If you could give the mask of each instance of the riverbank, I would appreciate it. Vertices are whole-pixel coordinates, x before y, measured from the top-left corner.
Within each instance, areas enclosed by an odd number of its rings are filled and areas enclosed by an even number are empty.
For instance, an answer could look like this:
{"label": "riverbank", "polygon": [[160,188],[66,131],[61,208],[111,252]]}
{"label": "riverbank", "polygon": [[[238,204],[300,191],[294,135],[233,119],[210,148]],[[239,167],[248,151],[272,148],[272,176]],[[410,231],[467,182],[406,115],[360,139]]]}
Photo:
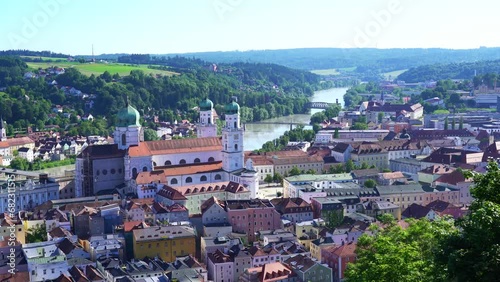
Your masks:
{"label": "riverbank", "polygon": [[[283,135],[285,131],[290,130],[290,123],[309,124],[311,116],[315,113],[322,111],[321,109],[311,109],[310,114],[299,114],[268,119],[263,120],[258,123],[247,124],[245,132],[245,144],[244,150],[248,151],[260,149],[264,143],[271,141]],[[343,107],[344,103],[343,96],[349,88],[347,87],[342,87],[340,88],[332,88],[323,90],[315,91],[313,96],[310,99],[311,102],[320,102],[335,103],[337,100]],[[310,126],[305,126],[306,130],[310,128]]]}

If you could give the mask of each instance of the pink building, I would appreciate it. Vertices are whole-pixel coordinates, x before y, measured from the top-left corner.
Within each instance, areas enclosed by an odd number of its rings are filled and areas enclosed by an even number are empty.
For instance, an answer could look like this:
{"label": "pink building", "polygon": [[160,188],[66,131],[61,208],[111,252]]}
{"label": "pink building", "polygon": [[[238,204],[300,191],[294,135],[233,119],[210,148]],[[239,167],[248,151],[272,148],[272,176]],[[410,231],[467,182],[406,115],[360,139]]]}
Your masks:
{"label": "pink building", "polygon": [[256,240],[255,233],[258,231],[269,230],[273,230],[282,228],[281,217],[278,211],[277,211],[269,200],[259,199],[253,199],[251,200],[227,200],[225,203],[225,209],[227,212],[227,216],[234,232],[247,234],[249,241],[252,242]]}
{"label": "pink building", "polygon": [[347,263],[352,263],[356,261],[356,252],[355,254],[356,247],[356,243],[350,243],[339,246],[330,246],[325,248],[321,250],[322,263],[326,263],[333,271],[333,281],[342,281],[344,278],[344,273],[347,267]]}

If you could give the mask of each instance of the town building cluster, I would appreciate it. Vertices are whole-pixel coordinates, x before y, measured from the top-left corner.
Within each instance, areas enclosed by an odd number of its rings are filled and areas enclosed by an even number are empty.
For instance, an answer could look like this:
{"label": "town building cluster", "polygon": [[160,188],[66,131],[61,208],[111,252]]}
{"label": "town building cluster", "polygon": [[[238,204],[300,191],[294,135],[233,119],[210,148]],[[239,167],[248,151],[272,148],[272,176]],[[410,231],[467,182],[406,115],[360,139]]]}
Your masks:
{"label": "town building cluster", "polygon": [[[463,217],[473,199],[470,193],[472,181],[464,176],[464,170],[484,172],[489,161],[500,161],[500,136],[496,130],[496,113],[473,114],[425,115],[421,104],[362,103],[357,112],[344,112],[335,120],[324,122],[313,143],[295,142],[282,151],[261,153],[244,150],[245,131],[240,119],[240,107],[235,100],[224,106],[224,122],[219,136],[213,102],[206,98],[200,104],[195,138],[145,141],[139,112],[129,104],[118,113],[116,128],[112,139],[61,140],[56,136],[31,136],[7,139],[4,123],[0,123],[1,134],[0,155],[4,166],[15,150],[28,161],[42,154],[47,158],[62,154],[77,155],[74,171],[59,177],[0,167],[0,209],[6,213],[0,214],[0,280],[16,281],[212,281],[216,282],[259,281],[342,281],[348,263],[356,261],[356,245],[361,235],[371,235],[370,224],[379,224],[380,215],[391,214],[403,229],[406,225],[405,218],[425,218],[432,220],[446,216]],[[370,126],[366,131],[345,129],[363,115]],[[462,122],[460,128],[444,129],[441,125],[446,118],[451,124],[452,117]],[[12,192],[15,199],[15,213],[7,212]],[[5,177],[11,177],[17,189],[10,189]],[[9,245],[9,238],[15,238],[15,246]],[[14,260],[15,274],[9,271]]]}

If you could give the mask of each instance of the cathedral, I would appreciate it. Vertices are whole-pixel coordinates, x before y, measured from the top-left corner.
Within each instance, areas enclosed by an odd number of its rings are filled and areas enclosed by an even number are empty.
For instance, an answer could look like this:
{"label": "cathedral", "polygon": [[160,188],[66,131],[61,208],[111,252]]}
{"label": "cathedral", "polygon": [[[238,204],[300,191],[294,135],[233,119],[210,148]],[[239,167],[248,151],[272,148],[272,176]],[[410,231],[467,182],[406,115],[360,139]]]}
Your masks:
{"label": "cathedral", "polygon": [[213,102],[208,99],[201,101],[199,106],[200,114],[197,126],[197,138],[191,138],[172,140],[144,141],[144,131],[140,123],[140,113],[128,103],[125,109],[120,110],[117,117],[118,121],[114,134],[114,144],[89,146],[83,150],[76,160],[75,197],[80,197],[112,193],[116,191],[122,191],[126,194],[137,194],[135,182],[138,177],[149,177],[156,175],[161,175],[162,179],[154,179],[174,188],[182,186],[230,181],[238,183],[247,188],[254,199],[258,196],[259,184],[258,172],[254,170],[251,160],[244,162],[244,132],[240,120],[240,106],[234,101],[224,106],[225,118],[225,123],[222,129],[222,136],[217,136],[217,129]]}

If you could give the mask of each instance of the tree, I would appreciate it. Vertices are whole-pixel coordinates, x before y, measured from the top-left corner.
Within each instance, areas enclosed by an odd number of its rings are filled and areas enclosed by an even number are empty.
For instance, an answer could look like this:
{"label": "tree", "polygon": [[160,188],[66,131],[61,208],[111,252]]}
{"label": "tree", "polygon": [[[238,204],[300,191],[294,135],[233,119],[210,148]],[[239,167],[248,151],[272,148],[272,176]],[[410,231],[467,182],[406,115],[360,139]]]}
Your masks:
{"label": "tree", "polygon": [[368,188],[374,188],[376,185],[377,184],[375,180],[371,179],[369,179],[364,182],[364,186]]}
{"label": "tree", "polygon": [[295,166],[289,171],[289,175],[291,176],[300,175],[301,173],[299,169]]}
{"label": "tree", "polygon": [[268,173],[264,179],[265,182],[269,184],[269,183],[273,182],[273,177],[269,174]]}
{"label": "tree", "polygon": [[30,243],[43,242],[47,241],[47,235],[46,226],[45,224],[41,224],[27,230],[26,239],[26,243]]}
{"label": "tree", "polygon": [[455,121],[455,117],[452,118],[451,129],[454,130],[455,130],[455,123],[456,125]]}
{"label": "tree", "polygon": [[355,166],[354,162],[350,159],[345,163],[345,172],[350,173],[355,167]]}
{"label": "tree", "polygon": [[280,173],[276,172],[275,172],[273,176],[273,181],[276,183],[282,183],[283,177]]}
{"label": "tree", "polygon": [[436,254],[437,261],[441,263],[443,269],[447,269],[447,278],[451,281],[497,281],[500,276],[500,195],[500,170],[498,166],[495,162],[491,161],[487,167],[487,172],[484,174],[464,172],[464,176],[468,178],[473,178],[474,187],[471,190],[471,194],[475,199],[469,209],[470,213],[461,220],[457,221],[457,226],[463,231],[460,233],[453,233],[442,241],[442,251]]}
{"label": "tree", "polygon": [[349,128],[352,130],[366,130],[368,129],[368,125],[366,123],[356,122]]}
{"label": "tree", "polygon": [[306,171],[306,174],[312,174],[312,175],[316,174],[316,171],[314,169],[310,169]]}
{"label": "tree", "polygon": [[378,115],[378,122],[381,123],[382,123],[382,121],[384,117],[384,113],[383,112],[379,112]]}
{"label": "tree", "polygon": [[339,129],[337,128],[335,128],[334,134],[333,138],[336,139],[340,138],[339,137]]}
{"label": "tree", "polygon": [[444,126],[444,130],[448,130],[448,117],[445,117]]}
{"label": "tree", "polygon": [[152,129],[148,128],[147,127],[144,131],[144,140],[147,141],[154,141],[159,140],[159,136],[158,138],[156,131]]}
{"label": "tree", "polygon": [[11,161],[10,166],[10,167],[14,169],[25,170],[29,170],[30,165],[28,161],[26,159],[18,157],[16,157]]}
{"label": "tree", "polygon": [[431,222],[425,219],[421,220],[407,219],[409,226],[403,230],[388,213],[382,217],[384,229],[374,224],[370,228],[374,235],[362,235],[358,240],[356,252],[357,256],[356,262],[348,265],[345,275],[348,282],[358,281],[446,281],[441,266],[434,262],[434,253],[440,250],[442,238],[451,233],[458,233],[451,220],[441,219]]}
{"label": "tree", "polygon": [[463,129],[463,118],[461,115],[459,122],[459,124],[458,129],[461,130]]}
{"label": "tree", "polygon": [[331,229],[336,227],[340,225],[342,222],[344,218],[343,211],[343,209],[338,209],[340,210],[336,210],[328,211],[323,214],[322,213],[322,217],[325,221],[326,227],[331,228]]}

